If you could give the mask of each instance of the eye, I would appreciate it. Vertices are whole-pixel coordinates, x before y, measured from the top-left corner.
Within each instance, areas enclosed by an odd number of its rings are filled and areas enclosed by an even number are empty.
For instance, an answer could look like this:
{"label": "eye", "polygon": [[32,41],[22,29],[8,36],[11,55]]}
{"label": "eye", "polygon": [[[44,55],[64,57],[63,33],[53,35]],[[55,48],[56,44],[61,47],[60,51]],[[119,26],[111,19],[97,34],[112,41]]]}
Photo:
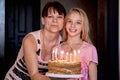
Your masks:
{"label": "eye", "polygon": [[81,24],[81,22],[76,22],[77,24]]}
{"label": "eye", "polygon": [[59,15],[61,16],[56,17],[59,18],[63,18],[63,16]]}
{"label": "eye", "polygon": [[67,20],[67,23],[72,23],[72,21],[71,20]]}
{"label": "eye", "polygon": [[52,18],[52,16],[50,15],[46,16],[49,18]]}

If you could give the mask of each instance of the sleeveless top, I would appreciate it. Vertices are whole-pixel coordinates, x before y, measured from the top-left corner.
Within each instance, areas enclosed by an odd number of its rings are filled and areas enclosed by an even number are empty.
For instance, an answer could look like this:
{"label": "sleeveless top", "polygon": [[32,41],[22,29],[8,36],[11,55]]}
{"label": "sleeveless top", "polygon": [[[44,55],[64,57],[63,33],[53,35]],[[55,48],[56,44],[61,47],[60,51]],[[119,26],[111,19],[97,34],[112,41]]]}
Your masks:
{"label": "sleeveless top", "polygon": [[[4,80],[31,80],[28,73],[25,63],[23,53],[24,55],[23,50],[23,45],[22,45],[19,52],[16,60],[13,66],[10,68],[5,77]],[[48,61],[43,61],[41,58],[41,49],[42,49],[41,45],[41,41],[42,41],[40,37],[40,31],[42,30],[38,30],[38,31],[31,32],[28,34],[32,34],[34,37],[36,41],[37,47],[37,51],[36,52],[38,60],[38,64],[39,68],[38,69],[40,73],[45,74],[48,70],[47,69]],[[58,43],[56,44],[59,44],[62,40],[61,36],[59,35]]]}

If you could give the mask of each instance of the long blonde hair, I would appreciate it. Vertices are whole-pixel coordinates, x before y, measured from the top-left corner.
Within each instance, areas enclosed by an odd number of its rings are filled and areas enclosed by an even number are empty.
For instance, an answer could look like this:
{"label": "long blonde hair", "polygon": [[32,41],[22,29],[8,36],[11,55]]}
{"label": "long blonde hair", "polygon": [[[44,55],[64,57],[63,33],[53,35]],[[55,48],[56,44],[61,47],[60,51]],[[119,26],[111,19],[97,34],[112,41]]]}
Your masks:
{"label": "long blonde hair", "polygon": [[91,40],[89,36],[89,23],[87,15],[82,9],[78,8],[72,8],[67,14],[65,18],[65,21],[63,29],[63,41],[65,41],[69,38],[67,36],[68,34],[65,28],[66,24],[66,20],[71,13],[72,15],[72,12],[78,12],[83,18],[83,26],[80,34],[81,36],[80,37],[82,40],[92,44]]}

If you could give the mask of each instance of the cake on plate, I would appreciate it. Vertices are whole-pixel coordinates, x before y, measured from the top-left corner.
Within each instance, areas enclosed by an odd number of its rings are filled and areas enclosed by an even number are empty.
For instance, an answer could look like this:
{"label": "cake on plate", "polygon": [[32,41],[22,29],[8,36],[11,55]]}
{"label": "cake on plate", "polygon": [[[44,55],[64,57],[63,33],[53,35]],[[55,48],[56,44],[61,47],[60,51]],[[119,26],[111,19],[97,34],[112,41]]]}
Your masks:
{"label": "cake on plate", "polygon": [[80,53],[80,51],[72,50],[74,51],[70,53],[63,51],[65,50],[61,50],[56,48],[57,49],[53,50],[52,55],[52,60],[48,61],[48,73],[61,74],[80,74],[81,70],[81,64],[79,60],[79,57],[78,57]]}

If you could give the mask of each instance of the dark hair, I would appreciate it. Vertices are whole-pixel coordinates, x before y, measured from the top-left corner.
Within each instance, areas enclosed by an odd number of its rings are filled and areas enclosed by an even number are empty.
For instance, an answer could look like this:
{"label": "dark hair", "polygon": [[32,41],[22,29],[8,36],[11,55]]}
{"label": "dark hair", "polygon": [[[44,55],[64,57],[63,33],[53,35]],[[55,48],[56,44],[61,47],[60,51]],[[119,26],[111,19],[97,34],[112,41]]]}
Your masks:
{"label": "dark hair", "polygon": [[65,18],[66,14],[66,11],[63,5],[57,1],[52,1],[54,2],[48,2],[44,7],[42,11],[42,17],[47,17],[48,15],[49,8],[50,9],[54,9],[53,10],[58,12],[60,15],[64,15]]}

